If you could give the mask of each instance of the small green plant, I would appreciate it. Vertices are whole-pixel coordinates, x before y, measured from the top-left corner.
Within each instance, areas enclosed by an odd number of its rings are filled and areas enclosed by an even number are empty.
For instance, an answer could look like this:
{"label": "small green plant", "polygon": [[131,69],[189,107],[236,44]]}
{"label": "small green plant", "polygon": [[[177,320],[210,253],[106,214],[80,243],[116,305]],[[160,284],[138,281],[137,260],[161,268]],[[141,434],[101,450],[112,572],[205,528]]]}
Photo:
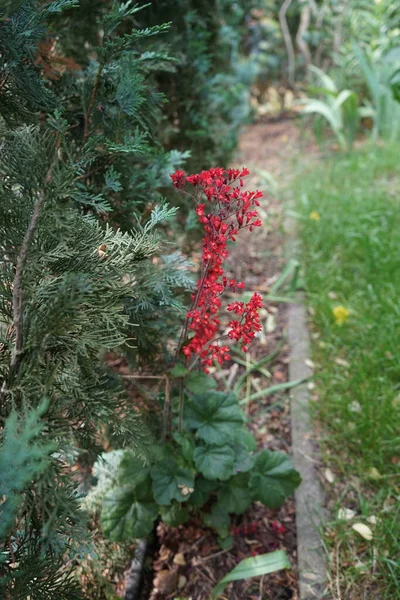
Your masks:
{"label": "small green plant", "polygon": [[[152,529],[155,519],[160,518],[171,526],[182,525],[193,511],[201,514],[206,525],[216,529],[222,546],[229,546],[230,513],[242,514],[255,500],[277,509],[299,484],[300,478],[287,455],[266,450],[257,453],[255,440],[245,426],[245,420],[237,395],[230,391],[218,391],[214,380],[207,373],[214,360],[221,364],[229,357],[230,348],[222,340],[241,342],[244,353],[260,327],[258,312],[262,305],[262,298],[256,292],[247,304],[236,301],[226,307],[233,316],[226,334],[219,334],[221,297],[225,290],[236,291],[244,287],[242,283],[225,277],[224,261],[228,255],[227,241],[234,241],[241,229],[259,227],[261,223],[256,209],[261,192],[243,191],[243,179],[248,173],[247,169],[238,170],[215,168],[200,174],[187,176],[180,170],[171,176],[175,186],[193,197],[199,221],[204,228],[202,269],[176,352],[175,364],[166,377],[163,422],[163,442],[152,449],[146,460],[127,450],[121,461],[114,484],[106,491],[102,499],[101,520],[105,534],[117,542],[147,536]],[[184,189],[187,183],[194,187],[193,195]]]}
{"label": "small green plant", "polygon": [[369,113],[373,120],[373,128],[372,133],[375,141],[379,135],[384,138],[393,140],[397,139],[400,131],[400,96],[399,92],[400,76],[400,55],[399,48],[394,48],[382,56],[368,49],[364,50],[353,40],[352,49],[371,98]]}
{"label": "small green plant", "polygon": [[[171,440],[154,448],[150,460],[139,459],[131,450],[126,452],[119,467],[116,485],[107,491],[102,500],[101,519],[104,532],[113,540],[120,541],[146,536],[152,531],[154,520],[159,517],[169,525],[174,526],[184,523],[192,512],[201,513],[206,524],[217,531],[222,544],[229,544],[230,513],[241,514],[256,500],[272,508],[278,508],[295,489],[301,480],[294,469],[288,456],[282,453],[263,450],[257,453],[255,441],[245,426],[245,418],[235,394],[216,391],[214,380],[203,373],[192,373],[185,384],[186,398],[182,432],[178,431],[176,423]],[[190,389],[202,389],[203,393],[192,393]]]}
{"label": "small green plant", "polygon": [[360,118],[364,114],[360,109],[358,96],[355,92],[348,89],[339,91],[333,79],[326,74],[320,69],[314,66],[310,66],[310,70],[320,79],[321,87],[310,88],[310,91],[324,97],[324,100],[317,98],[308,98],[301,102],[304,105],[303,114],[313,114],[318,115],[327,121],[336,137],[340,147],[344,150],[351,149],[354,142],[355,136],[359,128]]}

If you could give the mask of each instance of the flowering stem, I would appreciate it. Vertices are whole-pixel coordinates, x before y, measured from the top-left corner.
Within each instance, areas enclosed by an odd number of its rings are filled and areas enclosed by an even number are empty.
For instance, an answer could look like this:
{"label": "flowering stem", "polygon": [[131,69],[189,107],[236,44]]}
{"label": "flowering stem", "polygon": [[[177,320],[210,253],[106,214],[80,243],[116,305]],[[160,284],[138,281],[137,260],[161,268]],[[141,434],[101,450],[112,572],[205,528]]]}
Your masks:
{"label": "flowering stem", "polygon": [[[223,334],[211,340],[205,344],[203,349],[208,349],[206,348],[212,344],[213,344],[222,339],[230,337],[227,335],[229,334]],[[194,367],[200,358],[199,355],[195,355],[191,363],[190,362],[187,368],[188,372],[190,372]]]}
{"label": "flowering stem", "polygon": [[[204,282],[207,276],[209,267],[210,265],[210,261],[208,261],[207,265],[206,265],[199,285],[195,296],[190,306],[189,313],[196,308]],[[173,364],[175,365],[182,345],[186,337],[189,325],[190,318],[186,317],[184,325],[181,331],[180,337],[178,343]]]}

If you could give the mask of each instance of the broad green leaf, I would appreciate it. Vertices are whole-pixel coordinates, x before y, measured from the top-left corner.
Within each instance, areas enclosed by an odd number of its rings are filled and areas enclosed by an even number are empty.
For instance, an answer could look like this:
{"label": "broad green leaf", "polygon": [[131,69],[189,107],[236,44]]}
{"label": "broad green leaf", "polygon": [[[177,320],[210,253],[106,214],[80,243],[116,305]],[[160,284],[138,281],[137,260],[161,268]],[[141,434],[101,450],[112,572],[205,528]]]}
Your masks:
{"label": "broad green leaf", "polygon": [[183,365],[178,363],[172,368],[170,372],[170,376],[173,378],[181,378],[186,376],[188,372],[188,369]]}
{"label": "broad green leaf", "polygon": [[219,504],[214,504],[210,513],[203,513],[204,522],[208,526],[216,530],[221,538],[226,538],[229,533],[229,529],[231,522],[229,515]]}
{"label": "broad green leaf", "polygon": [[153,489],[155,500],[162,505],[169,505],[173,499],[179,502],[184,502],[188,500],[194,488],[194,474],[188,469],[179,467],[174,459],[167,459],[152,467],[151,471],[151,475],[153,482]]}
{"label": "broad green leaf", "polygon": [[104,534],[114,541],[126,541],[141,537],[145,537],[151,532],[154,520],[158,517],[158,506],[153,502],[138,502],[134,488],[130,486],[125,486],[109,490],[103,500],[101,516],[101,522]]}
{"label": "broad green leaf", "polygon": [[235,454],[232,448],[227,445],[222,446],[210,445],[204,445],[196,448],[193,455],[194,461],[197,468],[206,479],[218,479],[225,480],[232,476],[234,464]]}
{"label": "broad green leaf", "polygon": [[228,513],[242,514],[250,506],[252,499],[249,489],[249,477],[247,473],[244,473],[233,477],[228,481],[223,483],[218,493],[218,505]]}
{"label": "broad green leaf", "polygon": [[211,492],[215,491],[219,484],[216,480],[207,480],[201,475],[196,478],[195,483],[195,489],[190,499],[190,504],[194,506],[199,507],[203,506],[209,499]]}
{"label": "broad green leaf", "polygon": [[228,583],[235,581],[264,575],[284,569],[290,568],[291,566],[286,554],[282,549],[277,551],[244,559],[215,586],[212,591],[212,600],[217,599],[222,593]]}
{"label": "broad green leaf", "polygon": [[197,435],[207,443],[212,444],[223,445],[230,441],[235,441],[238,435],[243,429],[244,417],[238,403],[237,397],[231,393],[227,393],[212,391],[207,394],[193,396],[187,403],[185,414],[185,424],[192,429],[197,430]]}
{"label": "broad green leaf", "polygon": [[246,472],[252,469],[254,465],[256,459],[255,455],[250,453],[248,448],[244,445],[240,443],[237,443],[233,445],[234,456],[235,454],[233,470],[234,474]]}
{"label": "broad green leaf", "polygon": [[257,444],[256,440],[253,435],[247,428],[243,428],[241,432],[240,431],[240,436],[235,438],[235,443],[239,443],[245,446],[250,451],[256,451],[257,449]]}
{"label": "broad green leaf", "polygon": [[118,478],[121,484],[122,485],[139,486],[145,482],[149,477],[150,471],[149,467],[145,465],[144,461],[136,456],[132,451],[126,450],[119,466]]}
{"label": "broad green leaf", "polygon": [[276,508],[280,507],[286,498],[292,494],[301,481],[300,475],[293,467],[290,458],[285,454],[278,452],[271,452],[267,450],[263,450],[256,458],[255,464],[250,474],[250,488],[253,498],[272,508]]}
{"label": "broad green leaf", "polygon": [[345,103],[349,101],[356,104],[356,107],[358,102],[358,98],[356,93],[350,90],[342,90],[338,95],[335,101],[335,104],[338,108]]}
{"label": "broad green leaf", "polygon": [[216,383],[215,379],[207,375],[203,371],[197,372],[192,371],[188,376],[185,383],[186,389],[193,393],[197,394],[201,394],[208,391],[216,388]]}
{"label": "broad green leaf", "polygon": [[189,433],[174,432],[173,437],[176,442],[181,446],[181,452],[184,459],[189,462],[193,462],[193,454],[195,447],[195,443],[193,434]]}
{"label": "broad green leaf", "polygon": [[165,507],[161,507],[160,513],[162,518],[163,522],[172,527],[176,527],[184,523],[188,520],[189,516],[189,512],[187,508],[180,505],[180,503],[173,501],[171,506]]}

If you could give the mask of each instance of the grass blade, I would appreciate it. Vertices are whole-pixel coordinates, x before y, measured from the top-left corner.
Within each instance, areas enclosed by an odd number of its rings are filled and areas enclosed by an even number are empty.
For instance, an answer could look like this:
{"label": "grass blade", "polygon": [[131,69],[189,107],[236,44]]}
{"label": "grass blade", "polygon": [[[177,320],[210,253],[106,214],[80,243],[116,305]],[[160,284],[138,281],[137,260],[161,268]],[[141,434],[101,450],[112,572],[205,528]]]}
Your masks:
{"label": "grass blade", "polygon": [[293,388],[304,383],[310,379],[310,377],[305,378],[274,385],[268,388],[262,390],[253,394],[247,399],[240,401],[241,405],[247,401],[250,402],[261,398],[275,393],[281,391]]}

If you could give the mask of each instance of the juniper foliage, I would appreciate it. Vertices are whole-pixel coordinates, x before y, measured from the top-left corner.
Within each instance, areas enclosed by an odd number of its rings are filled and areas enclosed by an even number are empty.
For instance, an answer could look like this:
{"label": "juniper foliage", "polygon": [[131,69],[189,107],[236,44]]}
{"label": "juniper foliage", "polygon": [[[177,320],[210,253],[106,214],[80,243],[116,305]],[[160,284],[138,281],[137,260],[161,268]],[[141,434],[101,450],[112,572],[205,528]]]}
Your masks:
{"label": "juniper foliage", "polygon": [[[0,136],[1,140],[0,173],[0,495],[5,499],[0,508],[0,585],[2,597],[18,600],[29,596],[31,600],[76,599],[82,597],[71,572],[75,561],[90,551],[90,537],[79,499],[87,483],[84,476],[105,442],[115,447],[132,446],[145,456],[153,434],[134,409],[132,397],[116,373],[106,366],[105,353],[110,350],[122,353],[131,345],[143,347],[140,334],[149,311],[180,308],[173,289],[191,286],[180,255],[163,256],[164,242],[157,228],[177,212],[163,203],[153,205],[159,194],[152,194],[144,217],[138,210],[144,203],[121,192],[132,187],[132,172],[144,179],[144,166],[154,179],[174,158],[150,146],[162,97],[147,86],[140,65],[156,59],[136,49],[139,41],[163,32],[166,26],[116,33],[124,18],[130,18],[138,9],[129,3],[115,4],[102,20],[104,35],[96,58],[79,68],[71,58],[52,53],[47,22],[56,24],[60,10],[72,10],[76,2],[59,1],[44,5],[40,2],[23,2],[2,13],[0,24],[1,53],[0,74]],[[124,230],[116,227],[123,210],[115,210],[123,196],[128,215]],[[133,230],[129,221],[133,205],[139,217]],[[72,467],[78,465],[80,476],[71,477]],[[156,60],[167,63],[171,60],[164,55]],[[151,322],[144,336],[150,336]]]}

